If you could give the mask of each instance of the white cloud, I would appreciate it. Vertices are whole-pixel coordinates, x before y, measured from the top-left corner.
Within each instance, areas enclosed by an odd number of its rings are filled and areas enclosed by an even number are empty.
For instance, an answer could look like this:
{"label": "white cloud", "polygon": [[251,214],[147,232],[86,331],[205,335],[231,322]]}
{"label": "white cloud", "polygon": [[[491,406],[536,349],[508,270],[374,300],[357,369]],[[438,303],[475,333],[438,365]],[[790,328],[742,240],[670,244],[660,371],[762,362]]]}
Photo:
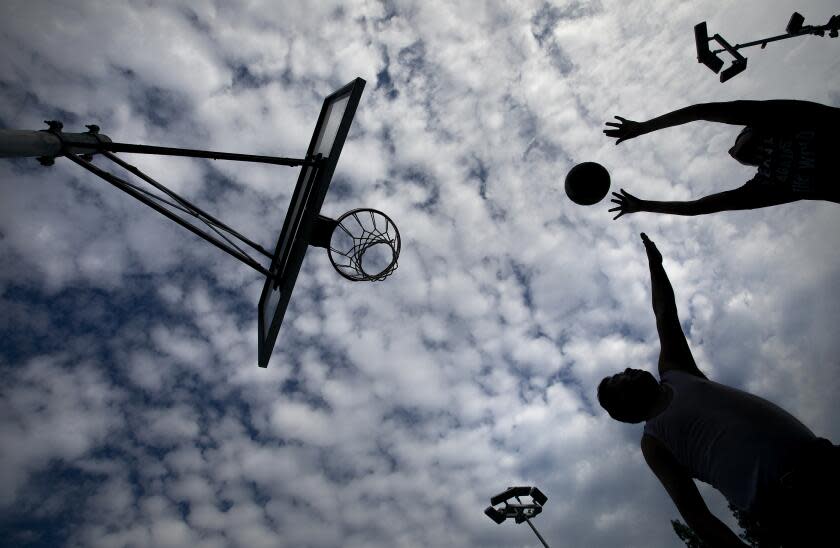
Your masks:
{"label": "white cloud", "polygon": [[[70,546],[508,546],[536,542],[524,528],[494,525],[481,514],[490,496],[513,484],[537,484],[550,498],[537,523],[545,538],[583,546],[671,546],[676,510],[640,458],[639,429],[612,422],[593,400],[599,378],[632,365],[653,370],[658,351],[647,267],[637,233],[645,230],[661,247],[694,355],[709,376],[777,401],[821,435],[838,440],[836,311],[832,298],[839,272],[836,204],[799,203],[766,210],[681,219],[642,214],[611,221],[606,202],[590,208],[573,207],[563,194],[563,176],[573,163],[595,159],[610,168],[613,185],[645,198],[686,199],[739,185],[752,175],[725,155],[738,128],[697,123],[615,145],[601,134],[602,124],[616,114],[642,120],[697,101],[789,97],[839,104],[835,43],[810,36],[751,51],[748,71],[724,85],[695,60],[692,26],[701,20],[735,42],[779,32],[796,5],[783,1],[717,2],[389,3],[385,2],[228,2],[213,6],[79,3],[72,9],[39,2],[5,3],[0,10],[0,122],[36,130],[47,117],[63,117],[69,131],[95,121],[115,140],[291,156],[303,155],[324,95],[358,75],[368,82],[323,212],[332,216],[361,205],[382,209],[397,222],[404,242],[399,269],[386,282],[352,285],[335,275],[321,249],[309,251],[268,370],[256,368],[256,304],[263,283],[259,275],[62,159],[49,171],[32,162],[0,162],[0,370],[4,371],[0,501],[4,517],[27,511],[41,478],[70,471],[84,495],[58,489],[49,508],[81,510],[66,522]],[[265,246],[272,249],[298,173],[290,168],[131,155],[126,159]],[[807,21],[823,22],[835,7],[827,0],[807,6]],[[725,517],[724,502],[711,496],[712,509]],[[17,535],[43,534],[21,525]]]}

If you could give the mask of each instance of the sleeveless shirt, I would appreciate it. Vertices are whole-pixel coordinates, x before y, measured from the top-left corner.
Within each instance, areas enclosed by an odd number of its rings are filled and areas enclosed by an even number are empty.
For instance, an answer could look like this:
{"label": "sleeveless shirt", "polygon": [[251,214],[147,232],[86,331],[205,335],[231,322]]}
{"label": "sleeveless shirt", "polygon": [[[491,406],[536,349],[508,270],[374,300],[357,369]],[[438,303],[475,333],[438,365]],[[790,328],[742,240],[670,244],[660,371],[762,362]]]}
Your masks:
{"label": "sleeveless shirt", "polygon": [[757,130],[759,142],[758,148],[759,164],[756,174],[747,184],[775,186],[789,190],[804,197],[836,187],[840,170],[840,147],[838,143],[837,128],[825,128],[820,127],[809,129],[778,129],[774,131],[763,129]]}
{"label": "sleeveless shirt", "polygon": [[784,474],[790,471],[798,452],[815,438],[814,434],[792,415],[774,404],[757,396],[681,371],[667,371],[662,376],[662,382],[673,390],[672,400],[664,411],[646,422],[644,432],[663,443],[681,465],[686,468],[691,476],[716,488],[735,506],[748,511],[760,511],[762,497],[767,495]]}

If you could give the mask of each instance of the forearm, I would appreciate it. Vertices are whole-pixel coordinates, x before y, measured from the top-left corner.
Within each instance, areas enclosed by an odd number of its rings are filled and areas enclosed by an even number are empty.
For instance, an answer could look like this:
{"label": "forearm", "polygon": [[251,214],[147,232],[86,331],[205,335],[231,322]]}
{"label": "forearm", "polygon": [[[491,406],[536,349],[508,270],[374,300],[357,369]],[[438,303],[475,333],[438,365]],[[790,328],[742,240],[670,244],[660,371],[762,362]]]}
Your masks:
{"label": "forearm", "polygon": [[701,105],[692,105],[662,115],[646,121],[642,123],[644,133],[648,133],[698,120],[698,110]]}
{"label": "forearm", "polygon": [[640,211],[687,216],[694,216],[732,210],[752,209],[756,207],[760,207],[765,204],[753,203],[743,192],[725,191],[694,200],[686,201],[663,201],[641,200]]}
{"label": "forearm", "polygon": [[639,200],[639,211],[689,216],[708,214],[724,211],[747,210],[793,202],[801,198],[791,193],[778,189],[760,188],[756,185],[748,184],[735,189],[713,194],[692,201],[663,201]]}
{"label": "forearm", "polygon": [[661,263],[650,261],[650,268],[652,301],[652,306],[658,322],[666,318],[677,314],[674,291],[666,272]]}
{"label": "forearm", "polygon": [[682,108],[644,122],[643,126],[646,133],[695,121],[705,121],[747,126],[761,121],[775,118],[779,121],[787,121],[791,116],[790,112],[797,114],[803,109],[788,106],[792,103],[800,104],[805,102],[785,101],[762,101],[738,100],[726,102],[701,103]]}
{"label": "forearm", "polygon": [[686,201],[665,201],[641,200],[639,211],[686,216],[693,216],[721,211],[727,208],[715,207],[720,204],[714,204],[707,200],[705,204],[702,198],[698,200]]}

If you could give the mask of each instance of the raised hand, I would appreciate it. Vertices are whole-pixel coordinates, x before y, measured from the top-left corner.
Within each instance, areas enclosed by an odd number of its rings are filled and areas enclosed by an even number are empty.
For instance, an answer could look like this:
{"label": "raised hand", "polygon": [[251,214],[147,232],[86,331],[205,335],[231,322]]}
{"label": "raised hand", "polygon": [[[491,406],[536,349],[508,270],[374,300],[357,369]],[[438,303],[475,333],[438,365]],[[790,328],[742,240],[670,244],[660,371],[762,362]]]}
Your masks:
{"label": "raised hand", "polygon": [[657,247],[655,243],[650,240],[645,233],[641,233],[640,235],[646,250],[648,258],[650,262],[655,263],[662,264],[662,256]]}
{"label": "raised hand", "polygon": [[645,128],[643,123],[638,122],[626,119],[620,116],[614,116],[620,122],[606,122],[605,125],[616,129],[606,129],[602,132],[609,137],[617,138],[616,145],[624,141],[641,135],[648,132]]}
{"label": "raised hand", "polygon": [[623,215],[642,211],[642,201],[624,190],[625,189],[620,189],[620,193],[614,192],[612,193],[614,198],[610,201],[618,205],[608,210],[610,212],[619,212],[613,219],[614,221]]}

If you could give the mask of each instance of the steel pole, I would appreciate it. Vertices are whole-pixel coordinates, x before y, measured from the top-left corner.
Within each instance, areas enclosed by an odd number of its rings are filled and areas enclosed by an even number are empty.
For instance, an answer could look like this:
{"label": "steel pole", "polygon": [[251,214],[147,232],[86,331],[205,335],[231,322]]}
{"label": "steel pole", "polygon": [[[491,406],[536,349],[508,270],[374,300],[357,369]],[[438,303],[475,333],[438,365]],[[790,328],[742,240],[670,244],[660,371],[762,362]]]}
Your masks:
{"label": "steel pole", "polygon": [[51,131],[31,130],[0,129],[0,157],[54,157],[62,155],[62,148],[66,147],[71,152],[77,154],[89,154],[97,152],[101,144],[111,142],[110,138],[99,133],[98,137],[88,133],[55,133]]}
{"label": "steel pole", "polygon": [[[529,518],[526,518],[525,520],[527,524],[528,524],[545,548],[550,548],[549,546],[531,522]],[[515,496],[516,500],[521,504],[522,502],[519,496]]]}
{"label": "steel pole", "polygon": [[550,548],[549,546],[544,539],[540,534],[535,527],[531,522],[530,519],[526,519],[527,524],[530,526],[533,531],[545,548]]}

